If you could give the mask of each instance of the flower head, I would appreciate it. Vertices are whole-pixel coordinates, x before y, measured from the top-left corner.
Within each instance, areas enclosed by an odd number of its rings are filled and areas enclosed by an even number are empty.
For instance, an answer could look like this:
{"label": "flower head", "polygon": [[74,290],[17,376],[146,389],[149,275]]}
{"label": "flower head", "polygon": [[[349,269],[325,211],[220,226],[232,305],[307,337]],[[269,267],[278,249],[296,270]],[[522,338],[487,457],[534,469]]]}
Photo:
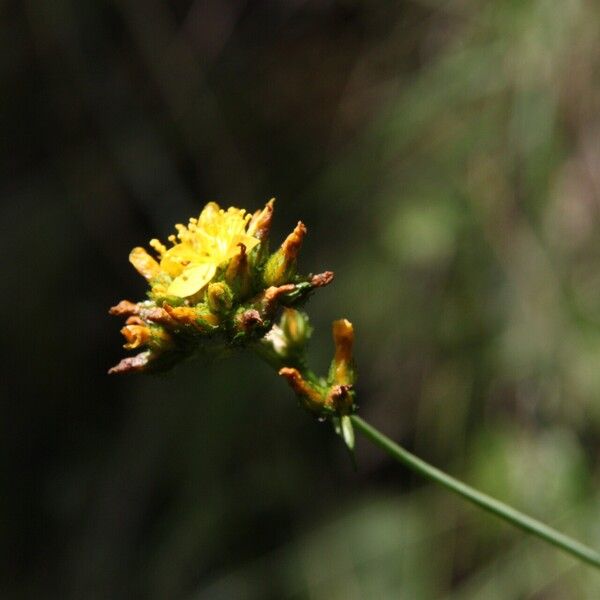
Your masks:
{"label": "flower head", "polygon": [[132,249],[129,259],[138,272],[148,280],[150,287],[147,300],[137,303],[122,301],[111,309],[111,314],[127,318],[122,333],[126,341],[125,348],[143,350],[137,356],[124,359],[109,372],[115,373],[164,370],[200,350],[219,352],[228,348],[256,342],[270,331],[281,308],[299,305],[315,289],[330,283],[334,273],[328,272],[304,277],[296,273],[297,257],[306,229],[301,222],[272,255],[268,251],[268,240],[274,205],[271,199],[263,209],[251,214],[242,209],[231,207],[224,211],[214,201],[206,205],[198,217],[189,219],[188,225],[175,225],[177,233],[169,237],[169,249],[157,239],[150,240],[156,258],[140,246]]}

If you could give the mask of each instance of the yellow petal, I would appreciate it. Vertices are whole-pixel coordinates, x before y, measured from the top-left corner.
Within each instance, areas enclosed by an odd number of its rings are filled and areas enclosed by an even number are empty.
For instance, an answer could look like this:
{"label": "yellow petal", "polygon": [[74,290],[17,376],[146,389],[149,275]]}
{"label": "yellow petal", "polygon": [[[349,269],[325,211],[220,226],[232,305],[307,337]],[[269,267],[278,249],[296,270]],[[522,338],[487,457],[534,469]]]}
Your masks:
{"label": "yellow petal", "polygon": [[203,261],[203,257],[196,252],[189,244],[182,243],[172,247],[163,256],[160,263],[160,268],[165,272],[173,277],[179,276],[190,265],[195,265]]}
{"label": "yellow petal", "polygon": [[201,227],[211,222],[218,217],[221,210],[219,206],[216,202],[210,202],[205,205],[199,216],[198,221]]}
{"label": "yellow petal", "polygon": [[231,258],[239,253],[239,243],[244,244],[247,252],[250,252],[256,245],[260,243],[260,240],[250,235],[245,234],[241,234],[235,236],[231,241],[226,258],[228,259]]}
{"label": "yellow petal", "polygon": [[131,263],[140,274],[148,280],[154,277],[160,273],[160,267],[156,260],[151,256],[147,252],[143,247],[136,247],[130,252],[129,259]]}
{"label": "yellow petal", "polygon": [[167,290],[168,294],[181,297],[185,297],[190,296],[196,293],[206,286],[214,276],[217,268],[216,265],[207,263],[187,268],[177,277],[173,281],[169,286]]}

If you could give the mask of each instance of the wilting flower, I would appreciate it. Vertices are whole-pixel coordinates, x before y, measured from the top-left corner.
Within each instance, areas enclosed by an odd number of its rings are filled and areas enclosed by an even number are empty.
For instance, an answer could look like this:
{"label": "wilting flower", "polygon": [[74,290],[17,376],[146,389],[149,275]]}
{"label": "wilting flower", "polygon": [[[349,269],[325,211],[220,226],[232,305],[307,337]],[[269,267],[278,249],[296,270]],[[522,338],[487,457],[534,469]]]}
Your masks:
{"label": "wilting flower", "polygon": [[111,314],[127,318],[122,332],[126,340],[125,349],[142,349],[141,354],[124,359],[108,372],[115,373],[164,370],[198,351],[217,352],[236,346],[257,342],[270,331],[281,308],[301,304],[314,289],[328,284],[334,275],[330,272],[304,277],[297,274],[297,257],[307,228],[301,222],[272,255],[268,253],[268,241],[274,203],[271,199],[264,208],[251,215],[243,209],[231,207],[224,211],[214,201],[206,205],[197,218],[190,218],[187,225],[176,224],[177,234],[169,237],[171,244],[169,248],[156,239],[149,241],[157,256],[155,258],[142,247],[135,247],[130,254],[130,262],[149,283],[148,300],[136,303],[124,300],[109,310]]}

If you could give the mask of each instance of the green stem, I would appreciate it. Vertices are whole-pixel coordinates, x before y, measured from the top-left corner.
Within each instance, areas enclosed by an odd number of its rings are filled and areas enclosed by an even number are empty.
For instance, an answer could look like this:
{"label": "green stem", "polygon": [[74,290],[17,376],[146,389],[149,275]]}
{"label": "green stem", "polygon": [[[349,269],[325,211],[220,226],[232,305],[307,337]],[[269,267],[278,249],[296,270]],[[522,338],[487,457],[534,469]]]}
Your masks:
{"label": "green stem", "polygon": [[[393,458],[426,478],[437,483],[484,510],[493,514],[516,527],[549,543],[580,560],[600,569],[600,553],[559,532],[539,521],[520,512],[506,504],[463,483],[424,461],[403,448],[376,429],[357,415],[351,415],[349,418],[355,429],[385,451]],[[310,380],[318,381],[317,377],[306,367],[302,351],[294,359],[278,355],[269,344],[256,346],[257,353],[272,367],[278,370],[283,366],[293,366],[300,369],[304,377]],[[354,442],[349,443],[344,436],[346,443],[351,448]]]}
{"label": "green stem", "polygon": [[439,484],[485,510],[513,525],[544,540],[577,558],[600,569],[600,553],[557,531],[541,522],[518,511],[504,503],[476,490],[436,468],[401,447],[355,414],[351,418],[354,427],[393,458],[426,478]]}

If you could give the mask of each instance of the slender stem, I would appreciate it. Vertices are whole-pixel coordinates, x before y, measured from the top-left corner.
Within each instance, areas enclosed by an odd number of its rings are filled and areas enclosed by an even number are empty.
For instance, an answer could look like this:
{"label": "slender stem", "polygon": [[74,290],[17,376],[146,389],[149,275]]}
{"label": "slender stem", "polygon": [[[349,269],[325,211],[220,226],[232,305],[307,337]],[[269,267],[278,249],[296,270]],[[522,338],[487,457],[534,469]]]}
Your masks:
{"label": "slender stem", "polygon": [[436,468],[401,447],[362,419],[354,414],[351,419],[356,429],[396,460],[428,479],[437,483],[467,500],[513,525],[544,540],[577,558],[600,569],[600,553],[559,532],[537,520],[518,511],[504,503],[476,490]]}
{"label": "slender stem", "polygon": [[[516,527],[539,538],[584,562],[600,569],[600,553],[561,533],[539,521],[520,512],[506,504],[471,487],[422,460],[397,444],[357,415],[351,415],[350,420],[356,429],[396,460],[428,479],[437,483],[484,510],[493,514]],[[303,359],[299,362],[280,356],[267,346],[258,346],[256,350],[263,360],[276,369],[292,364],[296,367],[301,367],[304,376],[317,379],[310,370],[306,368]]]}

